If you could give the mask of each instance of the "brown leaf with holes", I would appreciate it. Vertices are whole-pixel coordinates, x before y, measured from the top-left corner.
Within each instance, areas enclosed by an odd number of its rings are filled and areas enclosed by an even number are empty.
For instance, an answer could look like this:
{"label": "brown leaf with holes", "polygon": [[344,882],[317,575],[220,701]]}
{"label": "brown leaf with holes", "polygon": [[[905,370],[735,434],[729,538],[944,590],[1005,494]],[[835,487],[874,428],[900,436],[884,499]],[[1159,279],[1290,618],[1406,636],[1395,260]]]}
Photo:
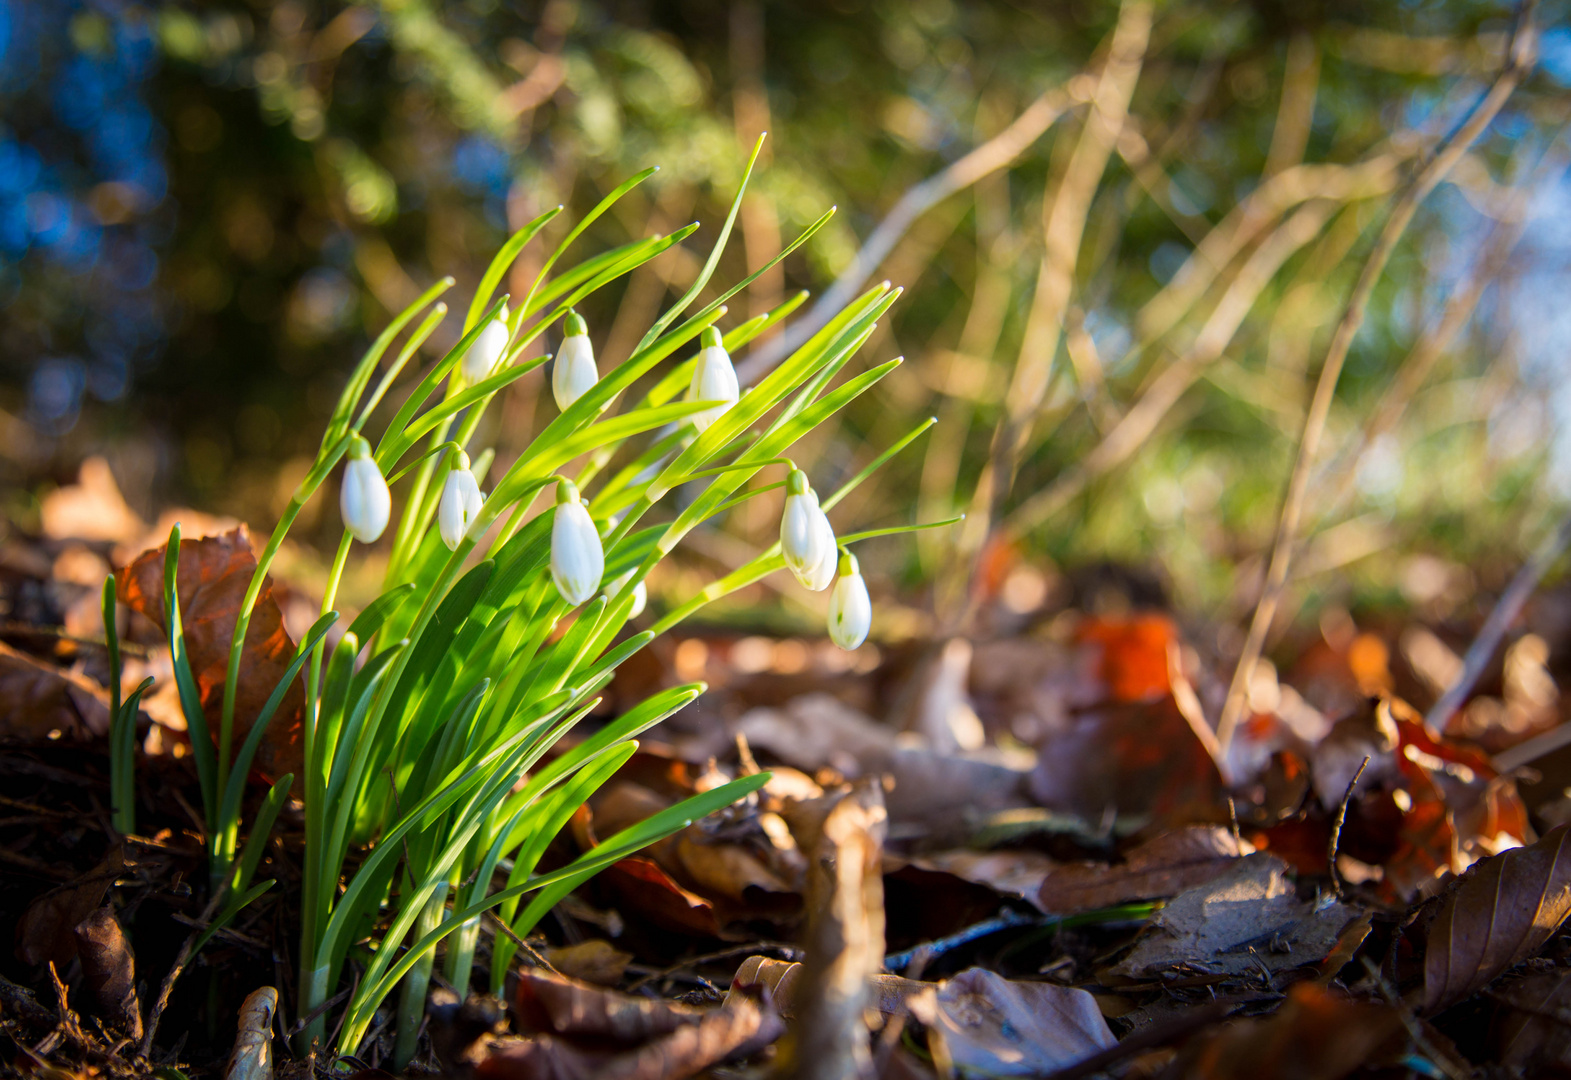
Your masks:
{"label": "brown leaf with holes", "polygon": [[1507,969],[1538,952],[1571,912],[1571,833],[1565,825],[1554,828],[1533,845],[1479,860],[1445,899],[1428,932],[1424,982],[1423,1012],[1434,1013],[1467,999]]}
{"label": "brown leaf with holes", "polygon": [[74,740],[107,733],[109,726],[108,692],[84,676],[37,659],[0,642],[0,726],[0,741],[37,742],[52,738],[68,738]]}
{"label": "brown leaf with holes", "polygon": [[1040,886],[1037,903],[1046,913],[1065,915],[1100,909],[1136,900],[1168,897],[1211,880],[1227,872],[1244,852],[1227,829],[1211,826],[1193,826],[1165,832],[1131,850],[1123,863],[1110,866],[1096,861],[1063,866],[1049,873]]}
{"label": "brown leaf with holes", "polygon": [[[244,596],[257,566],[247,529],[243,526],[222,535],[183,542],[177,580],[185,639],[205,715],[216,737],[232,636]],[[236,696],[233,742],[238,747],[293,658],[296,646],[287,633],[269,579],[260,591],[246,635]],[[301,759],[301,719],[304,696],[298,679],[289,689],[258,750],[256,767],[269,777],[299,770]],[[166,627],[163,599],[164,547],[145,552],[120,574],[119,600],[160,626]]]}
{"label": "brown leaf with holes", "polygon": [[135,982],[135,956],[111,906],[106,905],[95,910],[74,928],[85,984],[96,1000],[100,1017],[131,1039],[136,1040],[142,1038],[143,1028]]}

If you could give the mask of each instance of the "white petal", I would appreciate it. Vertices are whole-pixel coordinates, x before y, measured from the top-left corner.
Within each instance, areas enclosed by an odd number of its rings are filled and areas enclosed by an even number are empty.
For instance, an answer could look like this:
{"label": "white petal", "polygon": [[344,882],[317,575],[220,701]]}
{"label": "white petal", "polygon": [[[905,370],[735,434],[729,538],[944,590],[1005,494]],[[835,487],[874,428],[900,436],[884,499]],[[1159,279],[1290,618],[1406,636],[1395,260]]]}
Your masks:
{"label": "white petal", "polygon": [[[632,602],[626,618],[630,619],[635,618],[643,612],[647,605],[647,590],[644,581],[640,580],[634,587],[632,593]],[[628,571],[614,580],[606,590],[608,597],[616,597],[631,579],[635,571]]]}
{"label": "white petal", "polygon": [[509,336],[505,321],[496,318],[484,328],[464,357],[461,366],[463,377],[469,381],[477,381],[488,376],[500,361],[507,347]]}
{"label": "white petal", "polygon": [[821,544],[822,535],[817,526],[817,518],[821,515],[815,494],[787,495],[782,515],[780,533],[782,553],[789,568],[799,575],[819,560],[824,554]]}
{"label": "white petal", "polygon": [[816,508],[815,531],[818,538],[815,545],[822,551],[817,561],[798,575],[799,581],[810,591],[817,592],[827,588],[833,579],[838,562],[837,544],[831,525],[822,510]]}
{"label": "white petal", "polygon": [[381,536],[389,521],[391,504],[390,492],[374,460],[369,457],[350,459],[346,464],[340,492],[340,507],[344,524],[354,537],[364,543],[372,543]]}
{"label": "white petal", "polygon": [[598,382],[598,373],[590,340],[587,335],[577,334],[565,338],[556,358],[552,376],[552,389],[558,408],[564,411]]}
{"label": "white petal", "polygon": [[557,504],[552,530],[551,571],[554,582],[561,596],[574,606],[587,602],[599,590],[604,570],[604,558],[602,544],[589,513],[582,503],[576,500]]}
{"label": "white petal", "polygon": [[482,504],[477,483],[470,469],[456,468],[448,473],[438,506],[438,524],[441,537],[450,550],[456,550],[466,535]]}
{"label": "white petal", "polygon": [[[733,404],[739,399],[739,386],[736,374],[728,353],[722,346],[710,346],[701,350],[690,386],[690,400],[697,401],[708,400],[723,401]],[[708,409],[693,415],[692,419],[699,432],[703,431],[730,408],[729,404]]]}
{"label": "white petal", "polygon": [[864,642],[870,630],[871,618],[870,598],[861,574],[842,575],[836,582],[830,598],[828,621],[828,632],[832,641],[843,650],[854,650]]}

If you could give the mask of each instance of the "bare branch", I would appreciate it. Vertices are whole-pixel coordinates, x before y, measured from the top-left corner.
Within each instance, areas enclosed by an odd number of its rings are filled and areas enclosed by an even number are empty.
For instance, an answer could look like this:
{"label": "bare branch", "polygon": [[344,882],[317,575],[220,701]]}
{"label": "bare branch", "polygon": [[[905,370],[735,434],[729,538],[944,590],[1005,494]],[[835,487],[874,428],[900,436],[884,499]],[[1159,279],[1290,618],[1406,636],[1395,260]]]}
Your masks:
{"label": "bare branch", "polygon": [[917,219],[938,203],[1014,161],[1046,131],[1075,102],[1064,88],[1054,88],[1041,95],[1007,128],[939,173],[909,189],[872,233],[847,268],[805,314],[793,321],[781,334],[763,344],[738,365],[739,380],[745,384],[755,383],[805,342],[854,297]]}
{"label": "bare branch", "polygon": [[1413,176],[1399,197],[1363,269],[1332,337],[1299,443],[1299,450],[1286,492],[1265,582],[1224,707],[1216,733],[1225,753],[1243,713],[1247,689],[1285,587],[1311,470],[1342,368],[1352,342],[1362,324],[1365,308],[1390,256],[1420,204],[1463,155],[1499,111],[1530,68],[1536,51],[1532,0],[1528,0],[1520,15],[1506,65],[1486,94],[1474,106],[1464,123],[1444,142],[1430,161]]}

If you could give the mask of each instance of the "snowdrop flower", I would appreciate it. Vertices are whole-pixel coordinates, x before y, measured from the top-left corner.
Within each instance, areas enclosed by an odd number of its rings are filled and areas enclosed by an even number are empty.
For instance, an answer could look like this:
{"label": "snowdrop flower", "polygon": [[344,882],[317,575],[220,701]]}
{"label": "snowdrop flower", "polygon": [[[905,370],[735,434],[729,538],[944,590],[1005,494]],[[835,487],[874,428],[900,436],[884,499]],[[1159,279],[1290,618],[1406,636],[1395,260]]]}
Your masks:
{"label": "snowdrop flower", "polygon": [[869,633],[871,620],[871,604],[867,589],[854,556],[847,552],[841,555],[839,562],[840,576],[831,593],[828,616],[828,632],[831,639],[840,648],[848,651],[856,649],[864,642]]}
{"label": "snowdrop flower", "polygon": [[483,497],[471,469],[469,456],[460,450],[457,465],[448,472],[438,506],[438,523],[440,536],[450,550],[457,550],[483,505]]}
{"label": "snowdrop flower", "polygon": [[387,526],[390,515],[390,492],[365,439],[357,434],[352,437],[347,454],[348,458],[340,490],[340,508],[344,524],[354,537],[364,543],[371,543],[378,539]]}
{"label": "snowdrop flower", "polygon": [[815,526],[819,534],[819,545],[823,552],[817,562],[808,568],[799,578],[804,587],[813,592],[820,592],[829,586],[835,575],[837,559],[837,542],[831,526],[825,513],[819,508]]}
{"label": "snowdrop flower", "polygon": [[564,478],[558,483],[556,508],[552,529],[550,568],[553,580],[561,596],[572,605],[577,606],[587,601],[599,590],[604,570],[604,555],[600,537],[575,485]]}
{"label": "snowdrop flower", "polygon": [[461,362],[461,372],[464,379],[471,383],[483,379],[493,371],[504,355],[510,336],[507,324],[508,313],[505,303],[496,316],[479,334]]}
{"label": "snowdrop flower", "polygon": [[729,409],[739,399],[739,383],[729,355],[723,346],[718,328],[711,326],[705,328],[701,337],[702,348],[695,366],[690,387],[689,400],[696,401],[713,400],[727,403],[694,414],[691,418],[697,429],[702,432]]}
{"label": "snowdrop flower", "polygon": [[781,549],[788,567],[801,583],[811,591],[820,591],[828,585],[833,576],[835,561],[835,541],[832,529],[803,471],[793,469],[787,479],[787,496],[781,522]]}
{"label": "snowdrop flower", "polygon": [[587,327],[583,318],[570,308],[565,325],[565,336],[555,361],[552,377],[552,391],[559,409],[564,411],[598,382],[598,374],[591,342],[587,335]]}
{"label": "snowdrop flower", "polygon": [[[644,581],[640,580],[634,587],[632,593],[632,604],[625,618],[632,619],[638,617],[645,609],[647,605],[647,591]],[[636,571],[630,570],[613,581],[607,591],[608,597],[614,597],[625,587]]]}

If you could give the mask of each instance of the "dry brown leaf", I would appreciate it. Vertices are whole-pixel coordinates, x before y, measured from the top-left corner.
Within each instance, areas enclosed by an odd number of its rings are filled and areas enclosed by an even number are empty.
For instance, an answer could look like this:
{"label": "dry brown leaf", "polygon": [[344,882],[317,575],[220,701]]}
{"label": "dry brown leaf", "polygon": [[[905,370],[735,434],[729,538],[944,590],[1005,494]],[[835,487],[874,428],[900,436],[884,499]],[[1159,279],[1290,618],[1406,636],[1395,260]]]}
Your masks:
{"label": "dry brown leaf", "polygon": [[1148,815],[1158,826],[1227,820],[1225,789],[1214,763],[1170,696],[1151,703],[1112,704],[1073,717],[1065,730],[1038,745],[1038,765],[1030,777],[1030,792],[1041,806],[1075,815],[1087,821],[1099,821],[1108,815]]}
{"label": "dry brown leaf", "polygon": [[41,965],[52,961],[62,969],[77,955],[78,947],[75,928],[99,908],[108,889],[124,869],[123,847],[116,843],[97,867],[73,881],[38,896],[23,914],[16,927],[16,955],[24,964]]}
{"label": "dry brown leaf", "polygon": [[542,1033],[633,1046],[702,1019],[706,1011],[674,1002],[632,996],[532,969],[521,970],[514,1001],[518,1026],[526,1034]]}
{"label": "dry brown leaf", "polygon": [[[800,962],[785,961],[759,955],[746,958],[733,977],[727,998],[736,993],[749,992],[749,988],[760,987],[767,991],[776,1010],[787,1019],[795,1017],[803,968]],[[910,997],[931,984],[894,975],[877,974],[868,979],[868,1006],[888,1015],[905,1014]]]}
{"label": "dry brown leaf", "polygon": [[1036,903],[1047,913],[1065,915],[1104,908],[1136,900],[1169,897],[1226,873],[1244,853],[1229,830],[1211,826],[1192,826],[1163,833],[1131,850],[1122,864],[1082,863],[1058,867],[1047,875],[1040,888]]}
{"label": "dry brown leaf", "polygon": [[87,677],[36,659],[0,642],[0,740],[35,742],[53,738],[79,739],[107,733],[109,725],[108,692]]}
{"label": "dry brown leaf", "polygon": [[272,1037],[273,1019],[278,1007],[278,992],[271,986],[259,988],[248,995],[240,1006],[236,1041],[225,1072],[225,1080],[273,1080]]}
{"label": "dry brown leaf", "polygon": [[1190,1044],[1170,1074],[1203,1080],[1258,1080],[1264,1076],[1279,1080],[1340,1080],[1371,1061],[1384,1044],[1390,1043],[1404,1028],[1396,1011],[1382,1004],[1355,1001],[1307,982],[1291,987],[1287,1001],[1272,1017],[1234,1022]]}
{"label": "dry brown leaf", "polygon": [[1455,890],[1445,897],[1428,932],[1424,983],[1423,1012],[1433,1013],[1467,999],[1507,969],[1538,952],[1571,911],[1571,833],[1565,825],[1554,828],[1534,844],[1480,860],[1462,878]]}
{"label": "dry brown leaf", "polygon": [[862,779],[845,791],[822,800],[827,806],[816,829],[805,824],[796,835],[810,856],[806,892],[809,919],[804,941],[806,957],[796,998],[799,1010],[789,1046],[787,1073],[819,1077],[864,1075],[871,1066],[864,1011],[869,1002],[868,980],[881,972],[884,953],[884,906],[881,865],[887,822],[881,785],[874,779]]}
{"label": "dry brown leaf", "polygon": [[74,928],[85,984],[96,1000],[99,1013],[109,1024],[134,1041],[142,1038],[143,1028],[135,982],[135,957],[112,908],[106,905],[95,910]]}
{"label": "dry brown leaf", "polygon": [[617,1051],[598,1041],[585,1048],[549,1035],[528,1039],[506,1039],[493,1044],[490,1055],[474,1069],[477,1080],[682,1080],[731,1057],[748,1056],[780,1037],[785,1025],[767,1004],[740,994],[718,1009],[697,1011],[697,1017],[632,1049]]}
{"label": "dry brown leaf", "polygon": [[1501,1006],[1495,1018],[1493,1035],[1501,1066],[1527,1076],[1562,1075],[1571,1068],[1571,975],[1562,970],[1539,972],[1508,980],[1489,993]]}
{"label": "dry brown leaf", "polygon": [[1333,901],[1323,906],[1298,901],[1294,887],[1285,877],[1286,864],[1271,854],[1258,853],[1236,860],[1224,875],[1181,893],[1155,914],[1130,953],[1113,971],[1136,978],[1183,963],[1202,964],[1209,970],[1241,974],[1266,968],[1272,972],[1319,962],[1332,953],[1342,929],[1359,914],[1347,906]]}
{"label": "dry brown leaf", "polygon": [[985,852],[962,849],[930,854],[911,859],[909,864],[922,869],[950,874],[963,880],[988,887],[1002,894],[1020,897],[1034,904],[1039,904],[1038,896],[1044,882],[1062,866],[1058,861],[1040,853],[1028,850],[1008,850]]}
{"label": "dry brown leaf", "polygon": [[[220,536],[183,542],[177,580],[185,639],[207,722],[216,724],[220,711],[232,637],[239,611],[257,564],[244,526]],[[238,747],[293,658],[295,645],[284,628],[282,614],[268,581],[258,597],[246,635],[236,697],[233,740]],[[304,695],[298,680],[290,688],[264,737],[256,759],[258,769],[270,776],[299,771],[301,756],[301,717]],[[163,628],[163,547],[144,552],[120,576],[119,600]]]}
{"label": "dry brown leaf", "polygon": [[544,950],[544,957],[554,969],[568,978],[603,986],[615,986],[621,979],[629,962],[633,960],[633,954],[618,950],[608,942],[600,939],[592,939],[578,944]]}
{"label": "dry brown leaf", "polygon": [[929,1039],[940,1038],[943,1047],[934,1051],[962,1073],[990,1076],[1044,1076],[1113,1046],[1116,1042],[1093,996],[1083,990],[1046,983],[1011,982],[987,970],[972,968],[939,985],[934,998],[913,997],[912,1008],[929,1030]]}
{"label": "dry brown leaf", "polygon": [[113,477],[109,464],[103,457],[93,456],[84,460],[79,468],[78,482],[58,489],[43,498],[41,509],[41,521],[44,535],[53,539],[74,539],[123,543],[142,535],[146,525],[126,503]]}

